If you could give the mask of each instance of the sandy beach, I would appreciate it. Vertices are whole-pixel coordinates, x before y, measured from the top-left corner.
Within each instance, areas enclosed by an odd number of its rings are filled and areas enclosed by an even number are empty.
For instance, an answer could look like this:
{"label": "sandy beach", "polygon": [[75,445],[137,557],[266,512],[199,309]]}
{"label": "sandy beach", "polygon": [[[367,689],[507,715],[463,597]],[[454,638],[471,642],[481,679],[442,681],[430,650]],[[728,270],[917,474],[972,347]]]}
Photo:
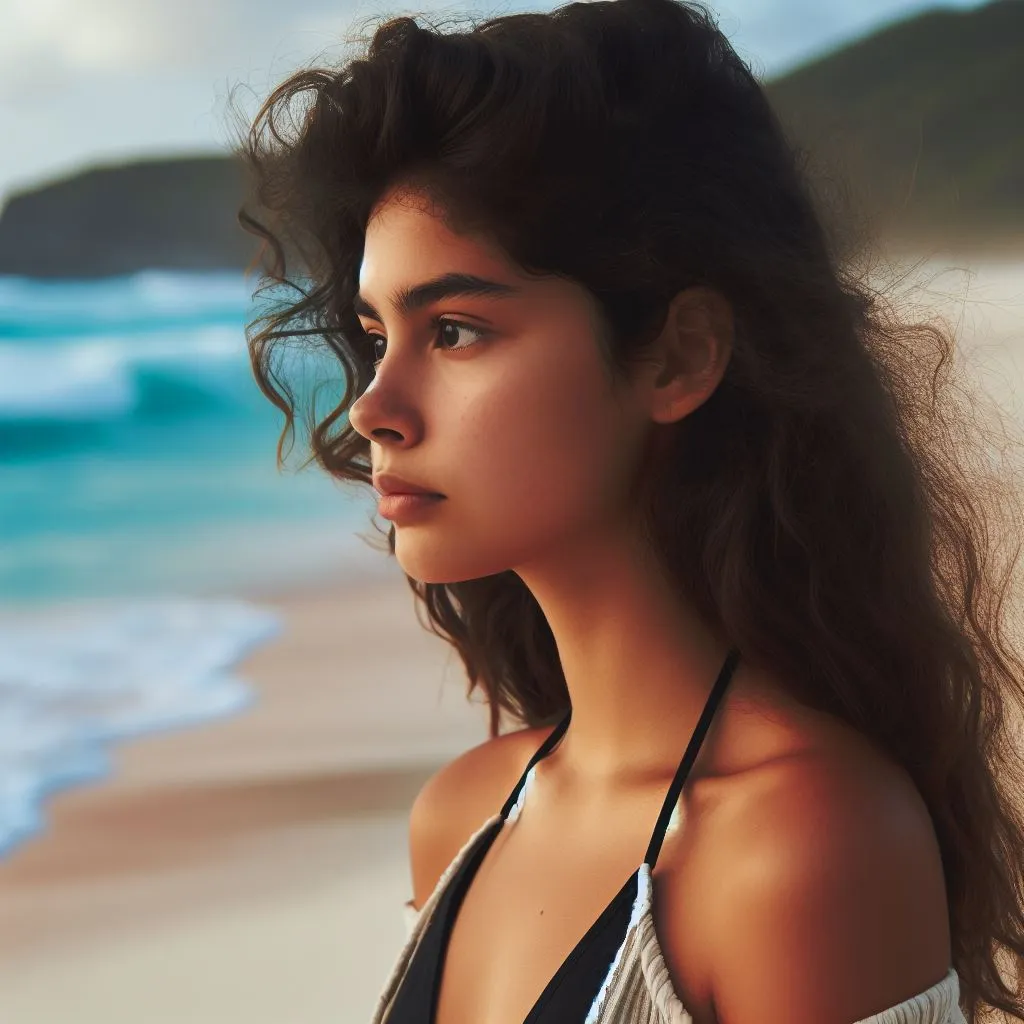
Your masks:
{"label": "sandy beach", "polygon": [[105,781],[60,792],[48,801],[48,828],[0,862],[0,1018],[1,1024],[182,1024],[349,1024],[367,1020],[404,937],[402,902],[411,896],[407,841],[407,811],[424,780],[442,763],[487,737],[485,708],[466,700],[463,668],[448,646],[419,625],[407,583],[399,576],[350,587],[319,586],[247,599],[282,615],[284,631],[238,664],[237,671],[257,692],[253,707],[229,719],[134,740],[114,749],[114,773]]}

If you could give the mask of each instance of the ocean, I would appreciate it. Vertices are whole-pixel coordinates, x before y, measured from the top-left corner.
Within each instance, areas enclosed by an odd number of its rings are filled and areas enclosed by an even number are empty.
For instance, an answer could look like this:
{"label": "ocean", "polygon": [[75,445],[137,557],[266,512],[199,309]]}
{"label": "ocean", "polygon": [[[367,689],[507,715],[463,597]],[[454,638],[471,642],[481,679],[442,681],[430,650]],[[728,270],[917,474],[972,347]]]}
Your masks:
{"label": "ocean", "polygon": [[[301,429],[285,470],[276,468],[276,443],[284,419],[256,387],[247,356],[243,327],[256,311],[255,280],[239,274],[146,272],[114,280],[59,282],[0,277],[0,857],[46,828],[45,798],[57,789],[108,774],[110,745],[123,738],[241,712],[252,702],[252,692],[230,669],[256,645],[269,641],[281,627],[274,614],[237,594],[328,577],[338,580],[381,571],[382,557],[354,536],[371,533],[372,494],[359,497],[315,468],[295,471],[303,455]],[[303,353],[298,392],[326,380],[317,408],[341,391],[336,366]]]}

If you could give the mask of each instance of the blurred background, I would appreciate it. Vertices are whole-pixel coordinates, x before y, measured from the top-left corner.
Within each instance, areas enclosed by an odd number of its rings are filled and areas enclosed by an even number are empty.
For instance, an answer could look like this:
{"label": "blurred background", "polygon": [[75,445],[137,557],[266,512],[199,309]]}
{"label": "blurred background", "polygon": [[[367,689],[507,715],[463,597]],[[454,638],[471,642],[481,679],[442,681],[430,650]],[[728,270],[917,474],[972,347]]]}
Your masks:
{"label": "blurred background", "polygon": [[[274,459],[282,418],[252,383],[243,327],[255,314],[254,242],[235,223],[245,181],[232,155],[233,104],[250,117],[275,84],[301,66],[335,58],[355,19],[410,10],[311,0],[0,0],[0,765],[0,1024],[367,1021],[404,936],[401,902],[410,897],[405,822],[414,793],[437,766],[486,737],[486,710],[465,700],[461,664],[419,626],[402,572],[367,543],[374,495],[332,483],[293,454],[281,472]],[[919,302],[956,320],[964,349],[1010,413],[1024,421],[1024,1],[936,5],[894,0],[734,0],[713,6],[728,37],[761,78],[791,134],[808,152],[815,185],[890,257],[927,260]],[[299,368],[313,381],[341,386],[327,364]],[[477,14],[553,8],[511,5]]]}

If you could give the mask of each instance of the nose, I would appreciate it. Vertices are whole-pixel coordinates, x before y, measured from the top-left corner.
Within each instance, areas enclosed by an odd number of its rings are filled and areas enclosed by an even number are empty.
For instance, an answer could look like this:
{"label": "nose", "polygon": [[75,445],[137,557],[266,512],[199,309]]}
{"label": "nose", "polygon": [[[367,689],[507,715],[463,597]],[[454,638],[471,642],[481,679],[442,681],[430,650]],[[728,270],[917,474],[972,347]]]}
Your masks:
{"label": "nose", "polygon": [[421,431],[419,414],[393,381],[393,375],[385,380],[379,374],[349,408],[349,423],[356,432],[368,440],[381,443],[404,444],[412,443],[417,433]]}

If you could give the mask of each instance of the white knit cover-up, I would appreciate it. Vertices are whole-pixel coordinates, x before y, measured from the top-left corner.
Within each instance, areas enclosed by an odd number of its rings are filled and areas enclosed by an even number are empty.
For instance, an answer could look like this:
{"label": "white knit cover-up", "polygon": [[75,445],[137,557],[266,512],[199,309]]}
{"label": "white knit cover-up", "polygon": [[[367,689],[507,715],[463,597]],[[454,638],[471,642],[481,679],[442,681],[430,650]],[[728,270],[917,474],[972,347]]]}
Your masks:
{"label": "white knit cover-up", "polygon": [[[638,890],[626,934],[584,1024],[692,1024],[692,1018],[674,991],[654,926],[650,867],[645,863],[640,866]],[[471,836],[440,877],[431,895],[418,913],[408,901],[405,907],[408,936],[376,1005],[370,1024],[385,1024],[395,995],[445,888],[483,832],[502,818],[496,812]],[[959,980],[955,969],[951,968],[943,979],[928,989],[874,1015],[850,1024],[968,1024],[959,1006]],[[517,816],[527,789],[525,785],[508,822]]]}

